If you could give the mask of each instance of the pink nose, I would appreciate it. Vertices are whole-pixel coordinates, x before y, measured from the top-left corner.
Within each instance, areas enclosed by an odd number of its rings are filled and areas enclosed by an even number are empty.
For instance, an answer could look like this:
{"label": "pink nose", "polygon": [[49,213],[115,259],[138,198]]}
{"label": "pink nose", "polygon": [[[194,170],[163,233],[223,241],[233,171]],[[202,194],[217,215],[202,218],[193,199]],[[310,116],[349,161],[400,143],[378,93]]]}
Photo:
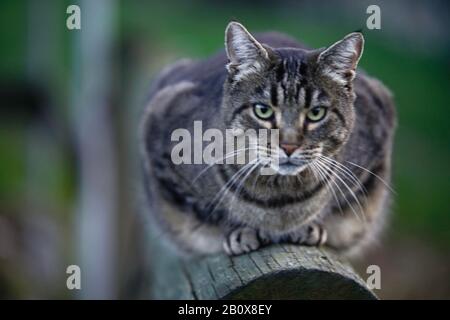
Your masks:
{"label": "pink nose", "polygon": [[294,152],[294,151],[300,147],[299,145],[293,144],[280,144],[280,147],[284,150],[288,157],[289,156]]}

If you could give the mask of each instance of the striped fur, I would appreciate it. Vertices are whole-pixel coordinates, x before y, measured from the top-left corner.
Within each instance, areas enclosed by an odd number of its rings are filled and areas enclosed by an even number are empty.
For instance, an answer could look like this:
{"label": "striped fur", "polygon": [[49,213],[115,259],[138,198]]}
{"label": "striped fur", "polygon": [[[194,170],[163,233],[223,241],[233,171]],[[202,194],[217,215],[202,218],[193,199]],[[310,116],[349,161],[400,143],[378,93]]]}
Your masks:
{"label": "striped fur", "polygon": [[[200,61],[184,60],[167,69],[155,80],[141,128],[142,158],[147,189],[157,223],[175,246],[183,252],[210,253],[223,250],[232,255],[254,250],[265,243],[286,241],[309,245],[324,244],[343,253],[353,254],[361,252],[361,248],[377,239],[386,216],[389,192],[386,186],[390,180],[390,161],[395,122],[395,109],[389,92],[379,81],[355,70],[363,49],[362,35],[353,33],[326,49],[310,50],[289,37],[276,33],[267,33],[254,37],[240,24],[233,22],[226,29],[226,50],[206,60]],[[236,129],[279,128],[281,143],[300,145],[302,151],[310,151],[317,165],[309,163],[294,176],[278,174],[271,176],[260,176],[256,170],[248,174],[241,185],[232,185],[218,202],[217,195],[243,165],[216,165],[205,171],[207,165],[174,165],[169,158],[174,143],[169,140],[174,129],[183,128],[193,132],[193,122],[202,120],[203,128]],[[264,103],[274,108],[275,116],[269,121],[258,120],[252,112],[253,103]],[[304,116],[314,106],[327,106],[326,119],[318,123],[309,123]],[[320,159],[322,170],[316,168]],[[280,150],[279,145],[270,148]]]}

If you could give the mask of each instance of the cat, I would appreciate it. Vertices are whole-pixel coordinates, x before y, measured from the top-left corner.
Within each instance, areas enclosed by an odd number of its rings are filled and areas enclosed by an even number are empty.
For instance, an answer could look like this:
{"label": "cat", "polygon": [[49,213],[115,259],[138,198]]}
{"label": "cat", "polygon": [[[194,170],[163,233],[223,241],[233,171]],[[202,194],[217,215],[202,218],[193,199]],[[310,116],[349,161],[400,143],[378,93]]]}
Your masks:
{"label": "cat", "polygon": [[[264,33],[253,37],[242,24],[232,21],[225,29],[225,50],[205,60],[196,61],[183,59],[164,69],[155,79],[150,90],[149,102],[143,114],[140,131],[143,174],[152,214],[160,230],[180,252],[197,255],[225,252],[230,255],[238,255],[252,251],[271,243],[291,243],[310,246],[326,246],[343,255],[354,256],[364,252],[364,248],[378,239],[389,211],[390,194],[391,156],[396,120],[395,109],[391,93],[381,82],[356,69],[364,48],[364,39],[362,33],[354,32],[326,48],[311,50],[288,36],[274,32]],[[252,166],[236,164],[184,164],[174,165],[170,155],[174,144],[170,134],[180,127],[192,132],[194,121],[202,121],[203,128],[232,129],[277,129],[279,133],[279,145],[270,145],[268,150],[258,146],[254,147],[263,155],[269,151],[285,161],[278,164],[273,175],[261,175],[257,169],[261,163]]]}

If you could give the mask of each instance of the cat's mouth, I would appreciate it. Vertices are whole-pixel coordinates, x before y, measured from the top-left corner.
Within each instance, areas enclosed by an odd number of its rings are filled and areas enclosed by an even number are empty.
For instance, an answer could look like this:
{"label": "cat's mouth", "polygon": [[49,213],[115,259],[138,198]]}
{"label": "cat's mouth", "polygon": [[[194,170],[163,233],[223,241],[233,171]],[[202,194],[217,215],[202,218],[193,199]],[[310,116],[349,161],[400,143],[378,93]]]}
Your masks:
{"label": "cat's mouth", "polygon": [[284,153],[280,152],[274,157],[269,157],[267,162],[265,162],[264,166],[270,168],[269,174],[290,175],[297,175],[309,167],[321,154],[322,150],[322,146],[318,146],[317,148],[313,148],[305,150],[301,153],[294,154],[289,156]]}
{"label": "cat's mouth", "polygon": [[296,175],[303,171],[307,166],[308,162],[306,160],[297,158],[281,158],[278,164],[274,164],[272,165],[272,169],[276,171],[278,174],[283,175]]}

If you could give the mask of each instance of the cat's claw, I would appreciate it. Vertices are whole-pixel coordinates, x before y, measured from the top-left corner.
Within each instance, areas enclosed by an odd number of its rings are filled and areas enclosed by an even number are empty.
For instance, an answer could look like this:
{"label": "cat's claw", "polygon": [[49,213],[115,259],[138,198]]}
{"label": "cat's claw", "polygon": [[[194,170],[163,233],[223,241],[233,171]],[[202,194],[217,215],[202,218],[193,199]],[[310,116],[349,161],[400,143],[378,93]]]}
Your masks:
{"label": "cat's claw", "polygon": [[313,223],[308,225],[293,233],[289,234],[288,239],[289,242],[299,244],[310,246],[320,246],[325,244],[327,240],[327,233],[326,228],[325,230],[321,224]]}
{"label": "cat's claw", "polygon": [[229,255],[238,255],[256,250],[260,247],[261,244],[258,238],[256,230],[246,227],[245,227],[235,229],[229,233],[223,243],[223,247],[225,252]]}

